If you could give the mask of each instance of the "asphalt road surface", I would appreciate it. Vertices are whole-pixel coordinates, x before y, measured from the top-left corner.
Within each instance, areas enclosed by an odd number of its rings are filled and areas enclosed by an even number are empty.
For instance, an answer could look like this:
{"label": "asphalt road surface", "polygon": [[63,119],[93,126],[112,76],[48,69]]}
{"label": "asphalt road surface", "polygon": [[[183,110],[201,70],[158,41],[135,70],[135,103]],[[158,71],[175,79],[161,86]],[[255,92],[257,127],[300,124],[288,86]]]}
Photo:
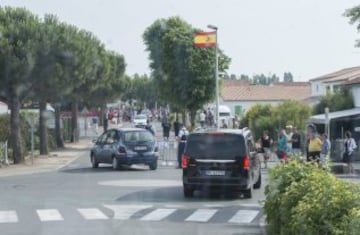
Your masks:
{"label": "asphalt road surface", "polygon": [[215,234],[264,234],[264,214],[259,202],[264,199],[264,186],[267,181],[267,170],[262,169],[263,183],[261,189],[254,191],[253,199],[243,199],[240,194],[215,194],[203,192],[196,192],[194,198],[184,198],[182,190],[181,171],[170,165],[160,164],[157,170],[151,171],[146,166],[135,166],[115,171],[108,165],[102,165],[97,169],[92,169],[89,158],[90,153],[86,152],[69,165],[55,172],[41,173],[19,176],[0,177],[0,234],[9,235],[73,235],[126,234],[204,234],[208,235]]}

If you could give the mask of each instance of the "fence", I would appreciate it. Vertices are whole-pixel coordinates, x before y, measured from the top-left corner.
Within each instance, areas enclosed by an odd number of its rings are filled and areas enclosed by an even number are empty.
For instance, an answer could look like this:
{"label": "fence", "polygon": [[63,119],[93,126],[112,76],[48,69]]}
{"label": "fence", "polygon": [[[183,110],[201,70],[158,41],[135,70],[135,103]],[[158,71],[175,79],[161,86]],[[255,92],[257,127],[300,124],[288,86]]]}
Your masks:
{"label": "fence", "polygon": [[3,142],[0,142],[0,166],[5,165],[9,165],[8,154],[8,145],[7,141]]}
{"label": "fence", "polygon": [[160,141],[158,142],[159,148],[159,160],[163,162],[161,163],[164,165],[172,166],[176,164],[177,164],[177,160],[178,146],[177,148],[178,143],[175,141]]}

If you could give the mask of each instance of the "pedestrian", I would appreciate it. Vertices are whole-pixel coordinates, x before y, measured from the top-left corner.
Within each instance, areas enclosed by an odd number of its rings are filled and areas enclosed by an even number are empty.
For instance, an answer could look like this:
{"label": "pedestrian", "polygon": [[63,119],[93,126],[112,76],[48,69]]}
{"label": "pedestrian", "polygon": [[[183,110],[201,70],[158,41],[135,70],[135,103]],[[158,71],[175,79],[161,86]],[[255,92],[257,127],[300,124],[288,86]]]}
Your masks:
{"label": "pedestrian", "polygon": [[322,142],[316,133],[312,132],[311,132],[309,137],[308,152],[308,156],[307,161],[315,161],[319,162],[321,149],[322,146]]}
{"label": "pedestrian", "polygon": [[98,119],[95,115],[92,119],[93,127],[95,131],[96,135],[98,135]]}
{"label": "pedestrian", "polygon": [[291,137],[292,151],[293,156],[297,157],[298,156],[301,154],[301,136],[296,127],[293,127],[293,133]]}
{"label": "pedestrian", "polygon": [[345,134],[344,149],[343,158],[343,162],[347,163],[348,171],[349,169],[349,174],[353,174],[355,173],[353,163],[353,152],[355,148],[357,148],[356,142],[355,141],[353,137],[352,139],[352,135],[350,131],[346,131]]}
{"label": "pedestrian", "polygon": [[228,126],[225,119],[223,119],[222,122],[221,128],[225,128],[224,129],[228,128]]}
{"label": "pedestrian", "polygon": [[288,142],[286,134],[286,132],[283,128],[279,133],[279,137],[277,153],[278,158],[282,161],[287,160],[289,150],[288,146]]}
{"label": "pedestrian", "polygon": [[163,136],[164,140],[168,141],[169,139],[170,127],[171,127],[169,122],[167,118],[165,118],[162,123],[163,132]]}
{"label": "pedestrian", "polygon": [[273,142],[273,141],[269,136],[269,134],[267,130],[266,129],[263,133],[263,135],[260,139],[260,143],[261,147],[263,149],[264,159],[263,159],[265,170],[267,167],[267,162],[270,158],[271,154],[271,146]]}
{"label": "pedestrian", "polygon": [[292,152],[292,144],[291,142],[293,133],[292,130],[293,126],[291,125],[287,125],[286,128],[286,135],[288,142],[288,147],[290,152]]}
{"label": "pedestrian", "polygon": [[206,111],[202,111],[200,114],[200,118],[199,116],[200,120],[200,124],[203,129],[205,125],[206,115]]}
{"label": "pedestrian", "polygon": [[178,120],[178,119],[177,117],[173,124],[174,131],[175,137],[176,139],[178,137],[180,128],[180,124]]}
{"label": "pedestrian", "polygon": [[189,134],[185,126],[183,126],[179,132],[179,134],[177,138],[178,144],[178,157],[177,155],[178,164],[177,168],[182,168],[182,156],[184,152],[187,138],[188,134]]}
{"label": "pedestrian", "polygon": [[155,130],[153,126],[153,124],[152,126],[149,119],[147,119],[147,123],[145,127],[145,129],[149,131],[154,137],[155,135]]}
{"label": "pedestrian", "polygon": [[320,155],[320,163],[321,165],[325,165],[326,161],[326,157],[327,157],[329,153],[331,148],[331,144],[326,133],[324,133],[321,135],[322,145]]}

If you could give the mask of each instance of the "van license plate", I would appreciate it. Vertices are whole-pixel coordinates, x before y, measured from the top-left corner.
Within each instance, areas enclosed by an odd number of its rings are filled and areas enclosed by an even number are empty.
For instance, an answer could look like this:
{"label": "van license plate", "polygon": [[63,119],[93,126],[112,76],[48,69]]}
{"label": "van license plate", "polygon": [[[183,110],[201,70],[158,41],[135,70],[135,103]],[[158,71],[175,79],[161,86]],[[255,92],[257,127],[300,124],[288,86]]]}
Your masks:
{"label": "van license plate", "polygon": [[142,151],[147,150],[147,147],[145,146],[135,146],[134,149],[136,151]]}
{"label": "van license plate", "polygon": [[225,171],[217,170],[206,170],[205,173],[205,175],[210,176],[223,176],[225,175]]}

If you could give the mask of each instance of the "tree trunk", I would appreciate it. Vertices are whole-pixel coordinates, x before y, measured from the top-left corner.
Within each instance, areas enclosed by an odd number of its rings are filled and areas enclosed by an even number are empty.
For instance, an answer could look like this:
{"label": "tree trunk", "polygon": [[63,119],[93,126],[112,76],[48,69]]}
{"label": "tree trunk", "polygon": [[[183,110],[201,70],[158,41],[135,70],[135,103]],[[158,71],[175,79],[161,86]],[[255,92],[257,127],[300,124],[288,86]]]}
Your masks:
{"label": "tree trunk", "polygon": [[62,131],[60,123],[60,104],[56,104],[55,107],[55,128],[56,144],[58,148],[63,148],[64,146],[64,142],[63,138]]}
{"label": "tree trunk", "polygon": [[20,101],[18,96],[17,96],[14,91],[10,96],[11,98],[10,103],[11,117],[10,115],[11,123],[11,132],[10,137],[11,141],[11,145],[13,152],[14,165],[23,162],[22,151],[22,140],[21,136],[20,119]]}
{"label": "tree trunk", "polygon": [[40,154],[42,155],[46,155],[49,153],[48,148],[48,139],[46,121],[46,102],[44,101],[40,101],[39,114],[39,126],[40,144]]}
{"label": "tree trunk", "polygon": [[191,110],[190,112],[190,116],[191,130],[194,130],[195,126],[196,111],[197,110]]}
{"label": "tree trunk", "polygon": [[75,100],[72,104],[72,126],[71,130],[72,130],[71,138],[71,142],[73,143],[78,141],[78,135],[79,131],[78,126],[77,120],[78,122],[78,104]]}
{"label": "tree trunk", "polygon": [[182,112],[182,123],[185,127],[186,125],[186,112],[184,109]]}

